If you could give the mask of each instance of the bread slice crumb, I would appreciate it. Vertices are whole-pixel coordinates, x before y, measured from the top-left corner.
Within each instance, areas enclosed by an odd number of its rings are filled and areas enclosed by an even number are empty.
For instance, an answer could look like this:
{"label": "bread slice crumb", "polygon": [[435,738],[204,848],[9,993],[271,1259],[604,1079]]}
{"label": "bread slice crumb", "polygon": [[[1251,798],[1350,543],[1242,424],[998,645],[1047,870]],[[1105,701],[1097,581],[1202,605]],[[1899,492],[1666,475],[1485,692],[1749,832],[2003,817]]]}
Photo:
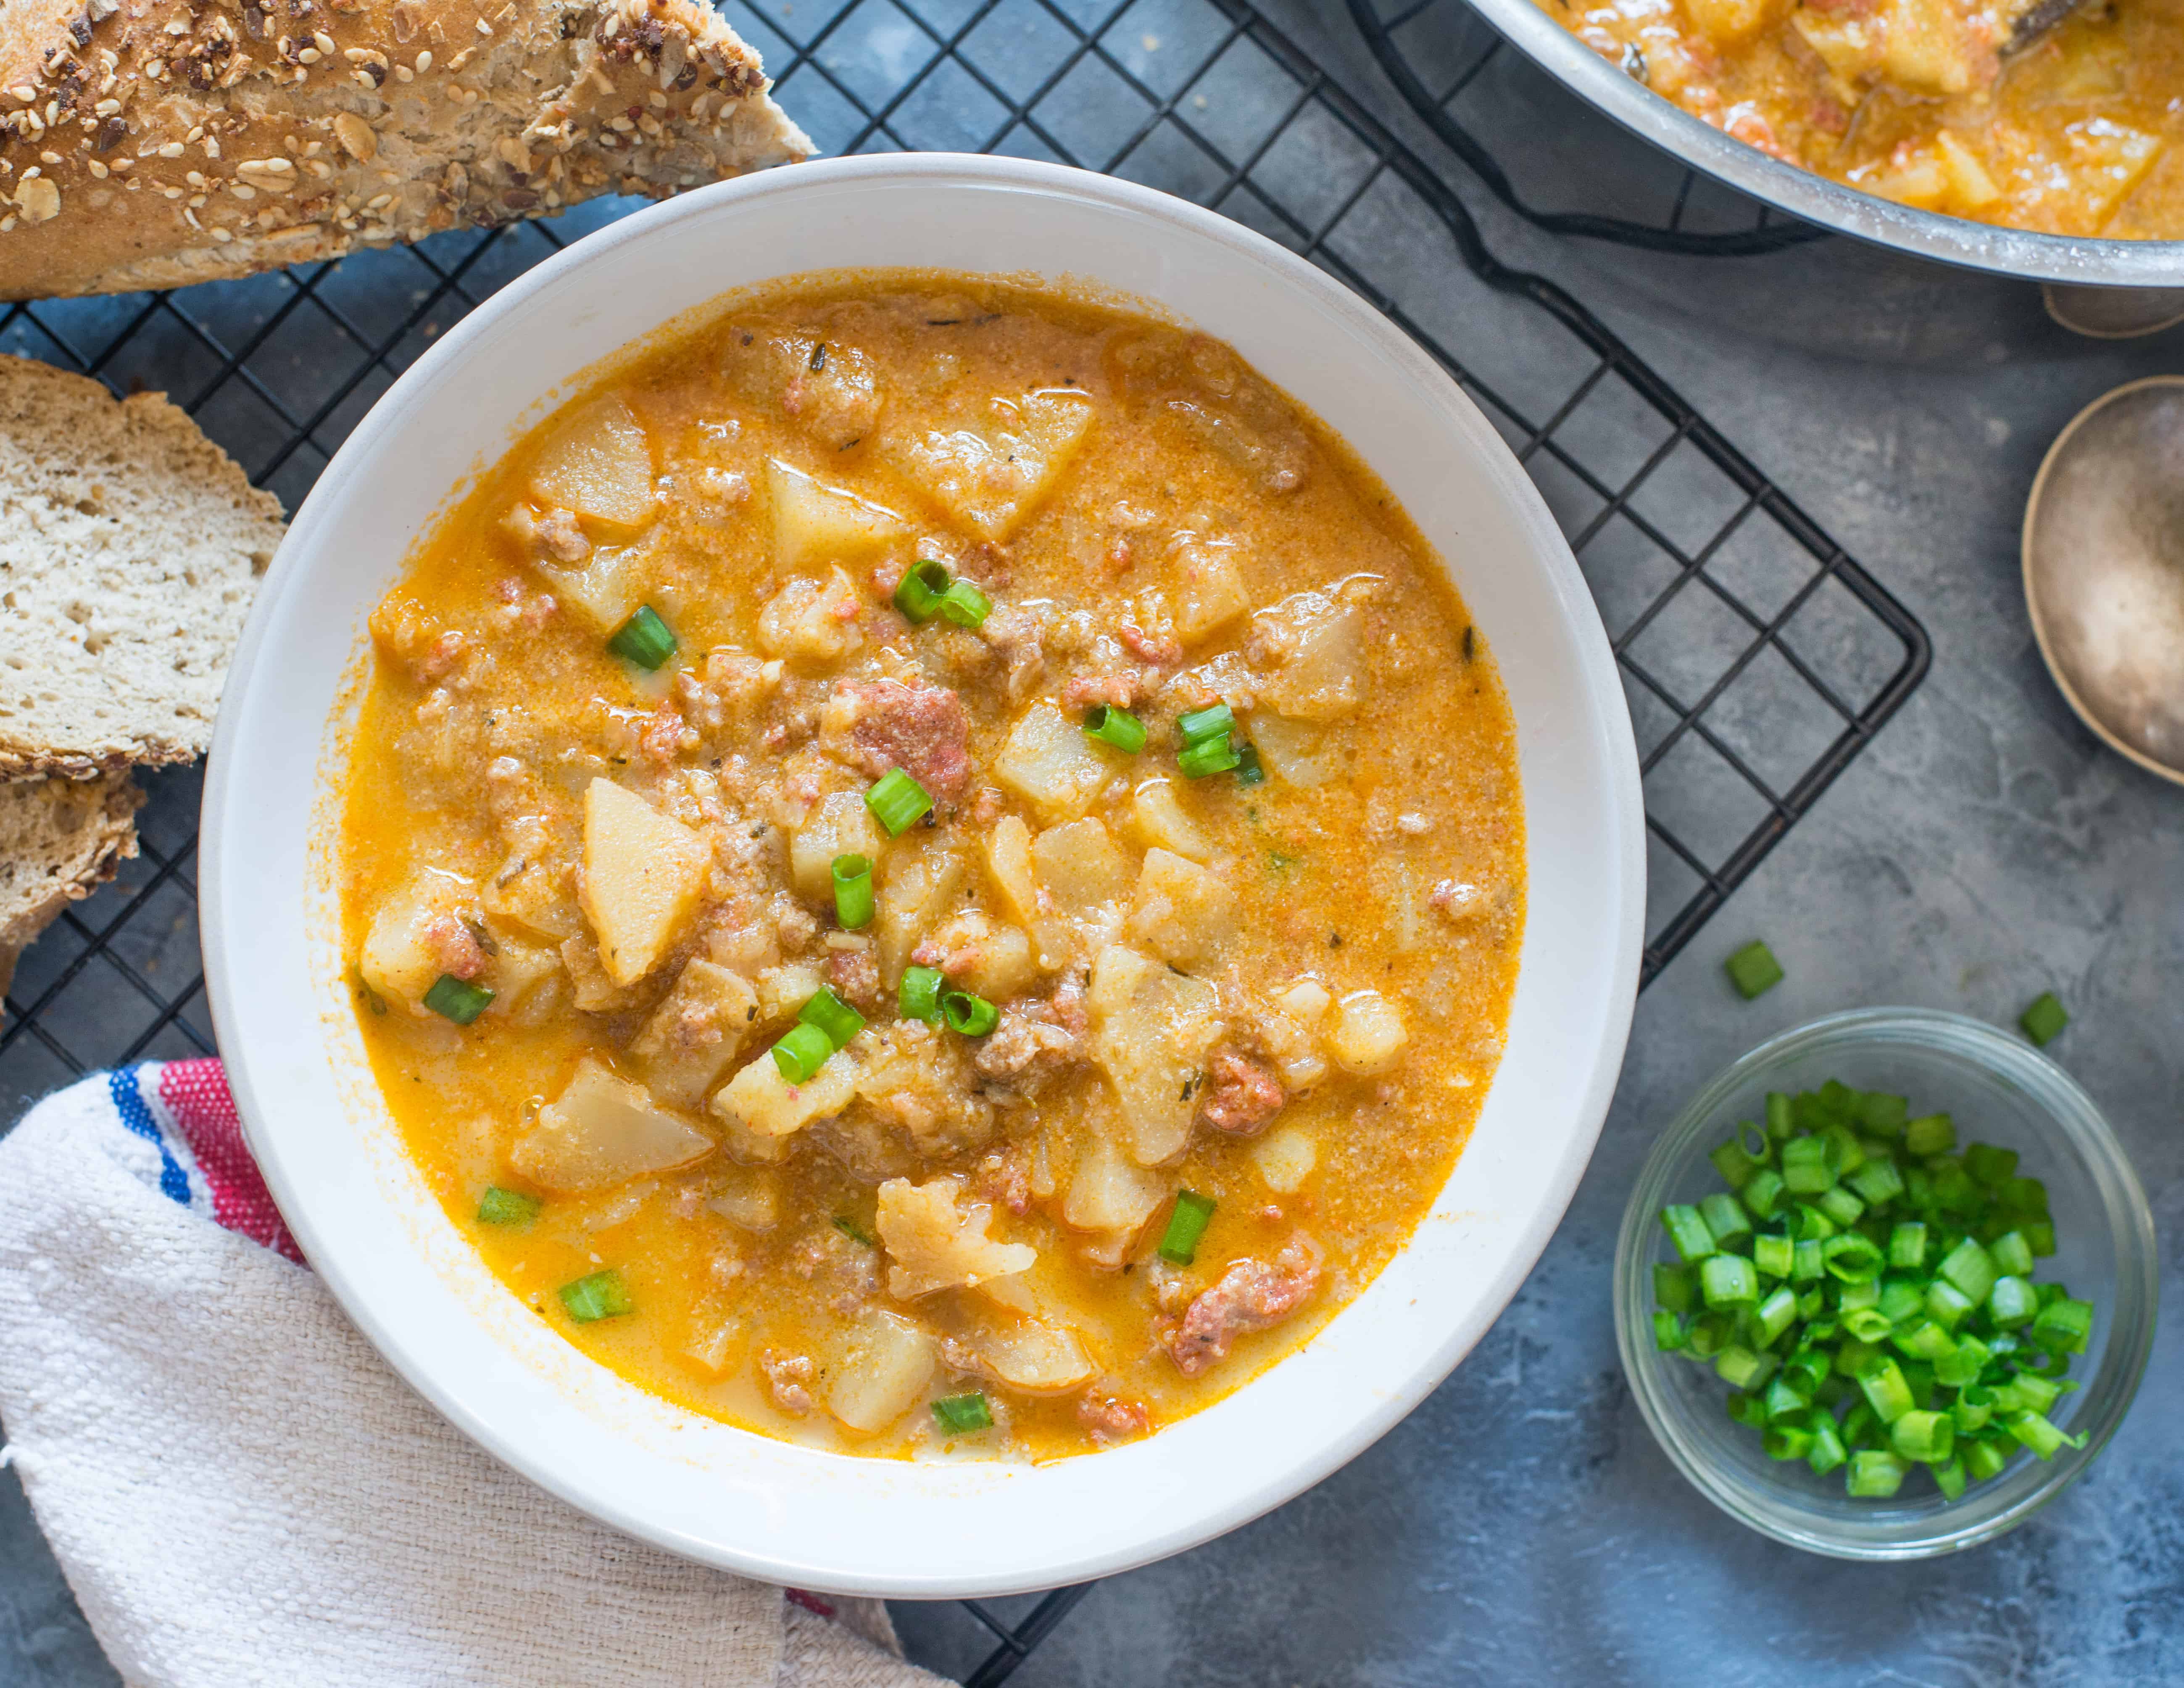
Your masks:
{"label": "bread slice crumb", "polygon": [[143,799],[126,772],[82,780],[53,777],[0,783],[0,995],[8,990],[20,954],[69,906],[113,877],[119,863],[139,853],[133,818]]}

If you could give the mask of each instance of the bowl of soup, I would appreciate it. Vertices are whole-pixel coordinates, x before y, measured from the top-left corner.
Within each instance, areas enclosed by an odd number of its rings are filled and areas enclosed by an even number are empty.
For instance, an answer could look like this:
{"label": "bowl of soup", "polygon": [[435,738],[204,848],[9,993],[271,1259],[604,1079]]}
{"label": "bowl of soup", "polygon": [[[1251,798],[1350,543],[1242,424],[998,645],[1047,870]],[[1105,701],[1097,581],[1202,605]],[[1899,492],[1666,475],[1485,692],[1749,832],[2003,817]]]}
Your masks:
{"label": "bowl of soup", "polygon": [[849,159],[707,189],[603,231],[487,302],[404,377],[352,436],[298,515],[234,668],[207,795],[203,887],[209,991],[249,1140],[309,1261],[390,1363],[481,1445],[589,1513],[705,1562],[805,1587],[915,1596],[1049,1587],[1172,1553],[1277,1505],[1368,1445],[1446,1375],[1512,1295],[1561,1216],[1600,1127],[1628,1032],[1641,937],[1642,820],[1632,738],[1610,650],[1571,555],[1514,459],[1449,377],[1368,304],[1249,231],[1147,189],[1016,160]]}

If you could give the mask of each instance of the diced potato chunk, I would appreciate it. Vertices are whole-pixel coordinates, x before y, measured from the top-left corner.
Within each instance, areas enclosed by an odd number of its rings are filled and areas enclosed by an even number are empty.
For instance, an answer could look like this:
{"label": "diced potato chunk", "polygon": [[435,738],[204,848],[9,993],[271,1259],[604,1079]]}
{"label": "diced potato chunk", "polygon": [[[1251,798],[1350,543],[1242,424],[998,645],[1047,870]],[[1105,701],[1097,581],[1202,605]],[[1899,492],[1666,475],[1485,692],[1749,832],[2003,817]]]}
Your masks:
{"label": "diced potato chunk", "polygon": [[1075,1332],[1032,1316],[990,1307],[964,1307],[942,1324],[958,1345],[953,1351],[969,1361],[972,1368],[990,1379],[1031,1394],[1054,1394],[1076,1388],[1089,1381],[1097,1372]]}
{"label": "diced potato chunk", "polygon": [[834,1416],[850,1429],[870,1435],[887,1429],[918,1402],[931,1379],[939,1358],[939,1345],[934,1337],[910,1318],[877,1309],[867,1309],[860,1315],[828,1371],[828,1407]]}
{"label": "diced potato chunk", "polygon": [[510,1166],[523,1178],[557,1194],[590,1191],[688,1164],[714,1150],[711,1137],[659,1108],[646,1089],[620,1078],[599,1061],[587,1056],[558,1098],[541,1108],[535,1125],[516,1139],[510,1152]]}
{"label": "diced potato chunk", "polygon": [[630,1048],[653,1095],[673,1107],[698,1108],[738,1050],[756,1014],[756,992],[743,975],[699,956],[686,962],[673,986]]}
{"label": "diced potato chunk", "polygon": [[678,936],[697,907],[713,855],[706,838],[604,777],[594,778],[586,790],[583,816],[583,874],[579,901],[597,939],[602,967],[616,985],[627,986],[649,973]]}
{"label": "diced potato chunk", "polygon": [[421,1000],[445,971],[430,933],[435,922],[453,917],[471,893],[467,883],[443,872],[431,869],[417,875],[386,900],[375,912],[359,954],[359,969],[365,983],[380,995],[421,1013]]}
{"label": "diced potato chunk", "polygon": [[1317,1166],[1318,1147],[1311,1134],[1299,1127],[1288,1124],[1268,1133],[1248,1150],[1263,1183],[1276,1194],[1291,1195],[1301,1189]]}
{"label": "diced potato chunk", "polygon": [[966,867],[961,856],[935,840],[912,856],[891,861],[887,879],[878,889],[874,932],[878,963],[884,980],[891,989],[898,981],[911,953],[954,901],[961,886]]}
{"label": "diced potato chunk", "polygon": [[1022,993],[1034,982],[1037,970],[1028,935],[1017,927],[996,921],[973,909],[952,916],[931,932],[932,941],[950,958],[942,965],[953,989],[967,990],[995,1003]]}
{"label": "diced potato chunk", "polygon": [[582,517],[628,529],[640,528],[653,518],[656,504],[651,446],[643,425],[622,399],[610,395],[580,409],[558,428],[536,458],[529,490],[540,502],[566,508]]}
{"label": "diced potato chunk", "polygon": [[538,555],[529,558],[529,564],[551,588],[556,601],[573,605],[601,634],[612,634],[641,604],[649,553],[644,546],[619,547],[600,546],[579,565],[564,565]]}
{"label": "diced potato chunk", "polygon": [[1200,863],[1209,861],[1215,851],[1212,842],[1184,810],[1173,781],[1164,777],[1145,780],[1138,785],[1133,795],[1132,824],[1142,844],[1158,846]]}
{"label": "diced potato chunk", "polygon": [[1039,702],[1017,719],[993,765],[994,776],[1000,783],[1031,804],[1048,824],[1072,820],[1084,813],[1110,776],[1111,763],[1078,727],[1051,703]]}
{"label": "diced potato chunk", "polygon": [[800,576],[788,581],[760,610],[756,632],[757,643],[768,655],[816,662],[832,662],[862,643],[857,621],[863,607],[862,599],[843,570],[837,566],[823,579]]}
{"label": "diced potato chunk", "polygon": [[1323,784],[1340,773],[1347,745],[1338,729],[1289,720],[1263,710],[1249,716],[1248,735],[1259,751],[1266,770],[1279,781],[1299,788],[1311,788]]}
{"label": "diced potato chunk", "polygon": [[955,420],[950,425],[896,441],[892,452],[916,482],[951,515],[994,542],[1006,539],[1044,499],[1077,452],[1094,415],[1090,397],[1069,388],[1034,392],[1019,399],[992,398],[977,412]]}
{"label": "diced potato chunk", "polygon": [[1338,1064],[1349,1072],[1369,1077],[1389,1071],[1398,1062],[1407,1045],[1407,1033],[1398,1011],[1376,991],[1366,990],[1352,993],[1341,1000],[1328,1044]]}
{"label": "diced potato chunk", "polygon": [[777,1178],[769,1173],[738,1169],[724,1187],[706,1203],[709,1209],[739,1228],[755,1233],[769,1231],[779,1223],[781,1203]]}
{"label": "diced potato chunk", "polygon": [[859,1064],[846,1050],[833,1054],[811,1078],[801,1085],[792,1084],[782,1072],[769,1047],[747,1063],[712,1099],[711,1108],[732,1123],[758,1137],[784,1138],[817,1120],[839,1113],[855,1095]]}
{"label": "diced potato chunk", "polygon": [[1308,1029],[1318,1026],[1333,1006],[1334,998],[1325,986],[1315,979],[1304,978],[1291,985],[1276,999],[1280,1009],[1300,1025]]}
{"label": "diced potato chunk", "polygon": [[1128,933],[1164,960],[1180,965],[1208,958],[1225,946],[1234,933],[1234,894],[1227,881],[1214,872],[1164,849],[1147,850],[1139,874],[1128,924]]}
{"label": "diced potato chunk", "polygon": [[1144,1167],[1170,1162],[1186,1147],[1206,1054],[1226,1028],[1217,1016],[1217,994],[1212,984],[1184,976],[1123,945],[1108,945],[1095,961],[1087,1001],[1092,1020],[1094,1055],[1110,1080],[1121,1106],[1123,1139],[1133,1159]]}
{"label": "diced potato chunk", "polygon": [[1757,32],[1773,8],[1774,0],[1685,0],[1685,9],[1697,30],[1717,47],[1730,47]]}
{"label": "diced potato chunk", "polygon": [[1101,906],[1121,896],[1129,883],[1129,866],[1101,821],[1089,817],[1040,833],[1031,849],[1039,882],[1058,911],[1079,918],[1095,915]]}
{"label": "diced potato chunk", "polygon": [[791,571],[808,565],[855,562],[905,537],[908,531],[903,519],[894,512],[841,487],[827,485],[778,460],[768,460],[767,477],[777,567]]}
{"label": "diced potato chunk", "polygon": [[824,976],[816,963],[800,961],[760,970],[755,984],[760,1021],[767,1022],[794,1017],[825,983]]}
{"label": "diced potato chunk", "polygon": [[1256,642],[1265,648],[1275,666],[1258,685],[1260,700],[1280,715],[1294,719],[1317,721],[1334,719],[1354,710],[1359,702],[1363,635],[1362,616],[1357,608],[1315,590],[1295,593],[1253,618]]}
{"label": "diced potato chunk", "polygon": [[791,875],[797,894],[833,907],[832,865],[838,855],[859,855],[877,864],[883,855],[887,840],[858,791],[837,792],[822,799],[794,831],[790,849]]}
{"label": "diced potato chunk", "polygon": [[1064,1198],[1062,1217],[1066,1223],[1078,1229],[1127,1239],[1145,1225],[1169,1193],[1168,1178],[1137,1164],[1097,1121],[1080,1138]]}
{"label": "diced potato chunk", "polygon": [[1011,918],[1028,928],[1037,922],[1041,916],[1038,884],[1033,872],[1032,842],[1029,828],[1019,816],[1007,816],[997,822],[988,835],[984,846],[987,871]]}
{"label": "diced potato chunk", "polygon": [[1231,541],[1183,536],[1173,558],[1180,578],[1173,614],[1174,633],[1185,647],[1197,644],[1245,612],[1250,605],[1236,546]]}
{"label": "diced potato chunk", "polygon": [[979,1201],[962,1206],[963,1184],[956,1178],[941,1177],[918,1186],[902,1178],[889,1179],[879,1187],[876,1223],[889,1259],[888,1284],[889,1294],[905,1301],[943,1289],[974,1287],[984,1281],[1023,1273],[1037,1262],[1037,1251],[1027,1245],[1002,1243],[986,1235],[994,1214],[989,1205]]}

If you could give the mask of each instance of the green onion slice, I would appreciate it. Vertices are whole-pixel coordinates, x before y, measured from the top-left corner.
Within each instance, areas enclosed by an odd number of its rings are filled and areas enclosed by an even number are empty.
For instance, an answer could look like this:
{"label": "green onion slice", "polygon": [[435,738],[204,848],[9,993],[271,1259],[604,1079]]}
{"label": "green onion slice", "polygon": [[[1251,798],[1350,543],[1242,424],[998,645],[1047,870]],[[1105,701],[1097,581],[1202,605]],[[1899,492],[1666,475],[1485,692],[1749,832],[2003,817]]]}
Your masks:
{"label": "green onion slice", "polygon": [[1200,778],[1235,769],[1240,766],[1240,755],[1225,734],[1218,738],[1206,739],[1188,744],[1178,755],[1178,766],[1187,777]]}
{"label": "green onion slice", "polygon": [[878,1246],[876,1239],[854,1218],[845,1214],[835,1217],[833,1222],[836,1228],[853,1241],[867,1248]]}
{"label": "green onion slice", "polygon": [[494,999],[497,993],[488,988],[457,978],[453,974],[442,974],[423,997],[424,1006],[460,1026],[473,1023]]}
{"label": "green onion slice", "polygon": [[1230,706],[1223,702],[1201,710],[1186,712],[1178,716],[1177,725],[1183,744],[1187,746],[1213,739],[1229,738],[1235,726],[1235,718]]}
{"label": "green onion slice", "polygon": [[559,1292],[560,1299],[573,1322],[587,1323],[632,1313],[634,1306],[620,1270],[610,1267],[563,1285]]}
{"label": "green onion slice", "polygon": [[793,1085],[808,1083],[835,1050],[827,1032],[818,1026],[801,1021],[776,1042],[771,1053],[784,1079]]}
{"label": "green onion slice", "polygon": [[1236,747],[1238,763],[1235,771],[1237,783],[1242,786],[1255,786],[1264,783],[1266,776],[1258,751],[1254,744],[1245,742]]}
{"label": "green onion slice", "polygon": [[938,611],[943,596],[949,589],[951,577],[944,565],[936,560],[926,560],[915,562],[905,572],[893,597],[895,606],[911,623],[922,625]]}
{"label": "green onion slice", "polygon": [[671,630],[650,605],[645,604],[635,610],[608,639],[608,647],[615,654],[649,671],[656,671],[676,652],[678,645]]}
{"label": "green onion slice", "polygon": [[845,930],[857,930],[869,925],[874,917],[875,907],[872,861],[862,855],[847,854],[833,858],[831,871],[838,922]]}
{"label": "green onion slice", "polygon": [[945,977],[937,969],[912,965],[905,968],[899,987],[899,1012],[901,1017],[936,1024],[943,1023],[944,1017],[940,1000]]}
{"label": "green onion slice", "polygon": [[938,609],[942,616],[957,626],[969,629],[977,629],[987,617],[992,608],[990,599],[972,582],[958,579],[949,586],[938,602]]}
{"label": "green onion slice", "polygon": [[951,1435],[967,1435],[989,1429],[993,1422],[988,1401],[983,1393],[973,1393],[939,1399],[931,1403],[933,1415],[942,1429]]}
{"label": "green onion slice", "polygon": [[939,1000],[948,1027],[961,1035],[978,1037],[989,1034],[998,1024],[999,1010],[993,1003],[974,994],[961,992],[945,992]]}
{"label": "green onion slice", "polygon": [[866,1024],[863,1016],[830,989],[823,987],[804,1004],[798,1016],[800,1024],[818,1028],[826,1036],[833,1051],[844,1047]]}
{"label": "green onion slice", "polygon": [[1215,1198],[1186,1189],[1178,1190],[1167,1225],[1157,1249],[1158,1256],[1173,1265],[1188,1266],[1194,1262],[1197,1248],[1217,1205]]}
{"label": "green onion slice", "polygon": [[1141,751],[1146,740],[1146,729],[1137,716],[1126,709],[1107,705],[1095,705],[1088,710],[1082,728],[1087,736],[1131,755]]}
{"label": "green onion slice", "polygon": [[1780,983],[1786,975],[1766,944],[1756,939],[1734,952],[1724,963],[1724,969],[1740,994],[1747,1000],[1754,999]]}
{"label": "green onion slice", "polygon": [[538,1214],[541,1206],[538,1199],[496,1186],[490,1187],[483,1193],[476,1216],[480,1223],[498,1226],[510,1226],[526,1223]]}
{"label": "green onion slice", "polygon": [[2020,1015],[2020,1024],[2025,1034],[2036,1045],[2045,1046],[2061,1033],[2068,1023],[2070,1017],[2053,992],[2043,992]]}
{"label": "green onion slice", "polygon": [[870,788],[865,794],[866,807],[890,837],[897,837],[933,808],[931,797],[915,778],[900,767],[890,770]]}

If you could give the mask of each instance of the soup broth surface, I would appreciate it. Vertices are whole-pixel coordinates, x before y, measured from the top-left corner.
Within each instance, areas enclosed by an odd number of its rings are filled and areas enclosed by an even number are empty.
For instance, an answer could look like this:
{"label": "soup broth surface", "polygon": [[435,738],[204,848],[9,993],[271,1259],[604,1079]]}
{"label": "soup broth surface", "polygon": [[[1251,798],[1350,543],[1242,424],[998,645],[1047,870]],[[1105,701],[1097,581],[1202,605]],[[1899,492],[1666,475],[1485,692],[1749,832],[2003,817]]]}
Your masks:
{"label": "soup broth surface", "polygon": [[428,535],[378,610],[336,846],[358,1022],[386,1105],[430,1185],[507,1289],[602,1365],[686,1407],[779,1437],[862,1454],[1058,1457],[1143,1435],[1216,1401],[1301,1344],[1372,1280],[1430,1207],[1470,1129],[1498,1062],[1525,914],[1523,818],[1513,719],[1489,649],[1405,514],[1340,441],[1215,340],[1057,288],[929,272],[879,272],[776,283],[642,345],[526,436]]}

